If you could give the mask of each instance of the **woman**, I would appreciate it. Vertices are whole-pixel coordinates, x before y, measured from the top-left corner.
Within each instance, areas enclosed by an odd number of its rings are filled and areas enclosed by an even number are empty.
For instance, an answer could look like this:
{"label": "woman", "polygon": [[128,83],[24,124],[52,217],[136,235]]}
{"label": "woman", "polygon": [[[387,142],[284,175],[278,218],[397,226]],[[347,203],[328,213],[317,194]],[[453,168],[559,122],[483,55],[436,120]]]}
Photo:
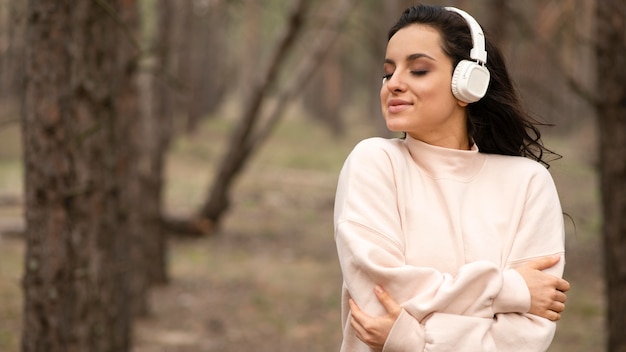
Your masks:
{"label": "woman", "polygon": [[390,32],[384,65],[384,78],[380,94],[383,113],[388,129],[406,133],[403,139],[370,138],[359,143],[347,158],[339,178],[335,204],[335,238],[344,279],[342,303],[343,351],[546,351],[553,337],[556,322],[563,310],[569,283],[561,278],[564,266],[564,234],[562,213],[553,180],[543,164],[549,151],[540,144],[540,134],[533,121],[522,110],[501,56],[496,48],[484,39],[479,25],[467,14],[456,9],[418,5],[406,10]]}

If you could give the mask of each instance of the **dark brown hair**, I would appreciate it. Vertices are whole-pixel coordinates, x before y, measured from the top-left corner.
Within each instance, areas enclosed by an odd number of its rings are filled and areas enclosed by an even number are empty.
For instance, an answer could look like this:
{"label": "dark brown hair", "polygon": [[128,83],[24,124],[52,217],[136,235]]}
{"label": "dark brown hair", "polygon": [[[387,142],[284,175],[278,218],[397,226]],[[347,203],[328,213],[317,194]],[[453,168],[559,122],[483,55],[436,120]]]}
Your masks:
{"label": "dark brown hair", "polygon": [[[468,120],[467,126],[469,137],[479,148],[480,152],[486,153],[529,157],[547,166],[548,162],[562,157],[543,146],[538,126],[548,125],[538,121],[530,116],[521,106],[518,94],[509,75],[502,55],[498,48],[491,43],[485,34],[486,41],[487,61],[486,66],[490,72],[491,78],[486,95],[480,100],[467,106]],[[405,10],[398,21],[389,31],[388,40],[401,29],[412,24],[423,24],[433,27],[439,32],[442,39],[442,49],[452,60],[454,67],[462,60],[470,60],[469,54],[473,44],[468,24],[462,16],[438,6],[416,5]]]}

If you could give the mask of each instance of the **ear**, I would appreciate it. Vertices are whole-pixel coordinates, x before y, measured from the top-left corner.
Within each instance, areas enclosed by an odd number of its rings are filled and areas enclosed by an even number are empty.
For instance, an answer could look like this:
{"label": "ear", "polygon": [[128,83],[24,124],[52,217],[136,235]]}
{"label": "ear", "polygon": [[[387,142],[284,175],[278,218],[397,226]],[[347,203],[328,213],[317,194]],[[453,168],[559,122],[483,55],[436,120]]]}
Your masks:
{"label": "ear", "polygon": [[457,98],[457,103],[460,107],[464,108],[468,106],[469,103],[462,101],[458,99]]}

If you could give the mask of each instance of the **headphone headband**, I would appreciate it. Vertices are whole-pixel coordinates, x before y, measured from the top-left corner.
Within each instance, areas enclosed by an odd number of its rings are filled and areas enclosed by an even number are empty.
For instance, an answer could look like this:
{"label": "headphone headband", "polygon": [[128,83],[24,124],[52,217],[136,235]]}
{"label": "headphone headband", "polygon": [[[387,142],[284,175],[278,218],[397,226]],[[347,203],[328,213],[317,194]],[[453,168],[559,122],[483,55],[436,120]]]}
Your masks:
{"label": "headphone headband", "polygon": [[453,7],[445,7],[446,10],[458,13],[465,19],[469,26],[473,43],[473,47],[470,52],[470,56],[473,60],[477,60],[485,65],[487,61],[487,53],[485,49],[485,40],[483,31],[481,27],[477,21],[470,15],[466,12],[457,8]]}

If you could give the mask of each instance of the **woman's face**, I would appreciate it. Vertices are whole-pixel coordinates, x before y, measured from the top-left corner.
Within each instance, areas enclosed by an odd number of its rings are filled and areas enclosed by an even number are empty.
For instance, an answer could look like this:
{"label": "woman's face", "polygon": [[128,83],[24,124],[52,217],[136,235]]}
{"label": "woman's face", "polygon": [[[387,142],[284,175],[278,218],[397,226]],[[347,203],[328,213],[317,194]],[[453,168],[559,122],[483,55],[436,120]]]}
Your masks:
{"label": "woman's face", "polygon": [[469,145],[466,127],[465,108],[466,104],[456,99],[451,92],[452,60],[442,51],[440,33],[431,26],[419,24],[412,24],[398,31],[388,42],[384,67],[384,81],[380,92],[382,111],[389,130],[408,133],[412,137],[427,143],[452,148],[468,149]]}

